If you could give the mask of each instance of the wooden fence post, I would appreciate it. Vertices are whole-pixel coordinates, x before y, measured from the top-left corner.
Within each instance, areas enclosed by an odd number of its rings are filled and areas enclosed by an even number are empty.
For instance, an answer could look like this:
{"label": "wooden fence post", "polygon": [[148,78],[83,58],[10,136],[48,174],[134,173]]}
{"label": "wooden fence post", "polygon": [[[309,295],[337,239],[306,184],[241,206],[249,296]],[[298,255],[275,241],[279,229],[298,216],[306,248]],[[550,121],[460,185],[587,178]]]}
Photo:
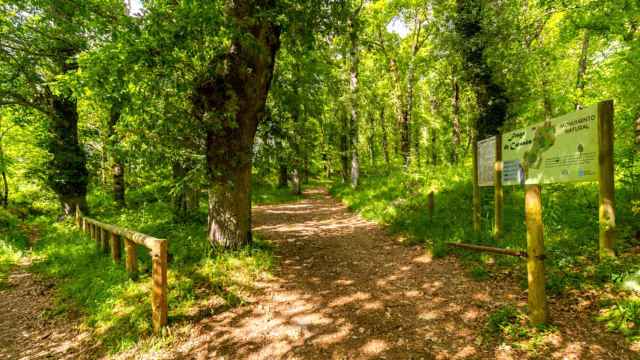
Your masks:
{"label": "wooden fence post", "polygon": [[116,232],[111,232],[111,242],[110,240],[112,258],[115,263],[119,263],[121,259],[121,250],[120,252],[121,247],[120,236],[115,233]]}
{"label": "wooden fence post", "polygon": [[503,198],[502,175],[503,170],[502,153],[502,134],[497,134],[495,137],[495,161],[494,170],[495,168],[494,177],[494,235],[497,241],[502,238],[503,228]]}
{"label": "wooden fence post", "polygon": [[132,241],[130,239],[124,238],[125,248],[125,267],[131,279],[136,279],[138,270],[137,267],[137,263],[136,244]]}
{"label": "wooden fence post", "polygon": [[80,228],[81,224],[81,219],[79,206],[77,205],[76,204],[75,215],[75,223],[78,228]]}
{"label": "wooden fence post", "polygon": [[475,232],[479,233],[481,229],[481,214],[480,191],[478,175],[478,151],[477,136],[475,128],[473,131],[472,146],[472,150],[473,184],[473,198],[472,202],[473,206],[473,227]]}
{"label": "wooden fence post", "polygon": [[159,332],[161,328],[167,324],[168,315],[167,294],[167,240],[160,240],[155,243],[151,251],[152,259],[152,279],[153,283],[152,290],[152,304],[153,328],[155,333]]}
{"label": "wooden fence post", "polygon": [[600,259],[615,256],[614,248],[616,224],[615,215],[614,180],[613,151],[613,138],[614,134],[613,123],[614,108],[612,99],[598,104],[598,134],[599,156],[599,171],[598,175],[599,189],[599,253]]}
{"label": "wooden fence post", "polygon": [[528,278],[528,298],[529,316],[530,322],[534,325],[546,323],[548,319],[548,315],[545,291],[544,258],[544,248],[541,195],[541,189],[540,185],[525,185],[525,212],[527,231],[527,248],[528,258],[527,262]]}
{"label": "wooden fence post", "polygon": [[101,244],[102,250],[105,254],[109,253],[109,233],[106,229],[100,228],[101,238]]}

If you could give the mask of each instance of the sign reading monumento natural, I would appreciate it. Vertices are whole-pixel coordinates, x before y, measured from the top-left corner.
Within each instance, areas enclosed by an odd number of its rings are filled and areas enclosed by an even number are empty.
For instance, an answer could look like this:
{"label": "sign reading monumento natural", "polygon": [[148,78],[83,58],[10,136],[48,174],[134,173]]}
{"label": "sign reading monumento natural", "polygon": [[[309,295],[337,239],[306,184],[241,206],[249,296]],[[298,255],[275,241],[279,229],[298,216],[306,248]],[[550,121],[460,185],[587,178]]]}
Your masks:
{"label": "sign reading monumento natural", "polygon": [[507,185],[589,181],[596,181],[598,170],[598,149],[597,104],[590,107],[550,120],[529,127],[504,134],[502,139],[503,173],[503,184]]}

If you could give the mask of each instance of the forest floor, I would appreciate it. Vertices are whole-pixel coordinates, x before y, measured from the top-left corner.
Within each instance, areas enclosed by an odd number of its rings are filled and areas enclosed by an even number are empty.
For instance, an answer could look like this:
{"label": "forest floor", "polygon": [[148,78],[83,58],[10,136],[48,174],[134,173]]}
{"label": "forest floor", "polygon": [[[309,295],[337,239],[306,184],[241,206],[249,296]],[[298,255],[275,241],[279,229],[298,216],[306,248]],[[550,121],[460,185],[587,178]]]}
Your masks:
{"label": "forest floor", "polygon": [[[89,332],[78,330],[78,314],[67,314],[63,317],[56,316],[51,311],[54,307],[53,295],[55,288],[55,282],[39,279],[32,273],[28,271],[32,261],[30,256],[24,256],[8,276],[8,284],[0,290],[0,359],[74,359],[94,348]],[[39,237],[37,229],[28,229],[30,247],[34,246]]]}
{"label": "forest floor", "polygon": [[[254,292],[241,306],[203,318],[190,326],[188,333],[176,334],[169,346],[145,354],[134,349],[116,356],[121,358],[268,359],[515,359],[521,358],[594,359],[637,359],[640,355],[619,335],[606,332],[603,324],[595,322],[593,300],[583,295],[550,299],[551,327],[534,338],[524,336],[521,342],[506,342],[487,335],[487,320],[506,304],[521,308],[526,304],[526,293],[509,277],[488,281],[473,281],[455,257],[433,258],[420,246],[406,246],[400,237],[389,235],[380,227],[351,212],[323,189],[305,191],[304,199],[292,203],[256,206],[253,211],[254,230],[273,243],[278,261],[273,274],[258,281]],[[60,321],[46,315],[53,301],[51,294],[54,284],[39,280],[26,271],[29,264],[24,263],[15,268],[9,278],[9,287],[0,291],[0,359],[37,358],[93,358],[97,353],[90,335],[81,331],[73,320]]]}

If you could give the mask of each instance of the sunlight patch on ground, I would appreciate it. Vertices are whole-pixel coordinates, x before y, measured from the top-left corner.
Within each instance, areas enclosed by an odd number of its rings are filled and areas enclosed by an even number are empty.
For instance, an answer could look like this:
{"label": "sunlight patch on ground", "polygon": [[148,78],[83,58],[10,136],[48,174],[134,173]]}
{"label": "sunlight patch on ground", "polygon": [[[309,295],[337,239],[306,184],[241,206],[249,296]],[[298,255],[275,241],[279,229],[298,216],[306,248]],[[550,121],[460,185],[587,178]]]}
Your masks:
{"label": "sunlight patch on ground", "polygon": [[312,343],[318,345],[323,346],[327,346],[335,344],[344,341],[348,336],[351,332],[353,328],[351,324],[346,323],[339,326],[339,327],[336,331],[329,333],[322,334],[316,337],[312,341]]}
{"label": "sunlight patch on ground", "polygon": [[368,355],[378,355],[383,352],[390,348],[387,342],[383,340],[379,339],[370,339],[366,344],[361,347],[361,352]]}

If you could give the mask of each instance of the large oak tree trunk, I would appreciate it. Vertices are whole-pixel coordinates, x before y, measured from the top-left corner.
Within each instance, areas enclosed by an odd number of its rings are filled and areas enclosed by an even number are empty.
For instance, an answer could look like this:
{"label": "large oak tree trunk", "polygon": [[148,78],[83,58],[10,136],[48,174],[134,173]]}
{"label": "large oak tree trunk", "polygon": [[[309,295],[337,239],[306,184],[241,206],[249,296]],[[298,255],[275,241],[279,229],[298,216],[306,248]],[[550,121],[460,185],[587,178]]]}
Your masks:
{"label": "large oak tree trunk", "polygon": [[194,89],[192,100],[195,114],[207,125],[206,151],[209,182],[209,215],[208,238],[213,247],[237,248],[251,242],[251,183],[252,149],[258,123],[263,117],[266,100],[273,72],[276,54],[280,44],[279,40],[280,28],[264,12],[277,6],[275,0],[239,0],[229,3],[226,9],[226,16],[235,20],[236,28],[228,51],[220,57],[212,59],[209,71],[204,74]]}
{"label": "large oak tree trunk", "polygon": [[208,239],[213,246],[230,249],[240,247],[251,242],[251,163],[250,161],[234,169],[227,169],[225,179],[214,179],[210,180],[209,194]]}
{"label": "large oak tree trunk", "polygon": [[483,37],[488,35],[483,33],[485,24],[483,20],[484,12],[484,2],[476,0],[456,0],[457,7],[456,30],[462,38],[461,51],[465,64],[465,70],[467,79],[473,86],[476,97],[476,101],[478,108],[478,115],[476,126],[479,141],[498,133],[507,117],[508,98],[505,89],[493,80],[493,70],[486,60],[485,54],[486,42]]}
{"label": "large oak tree trunk", "polygon": [[78,120],[77,105],[75,99],[62,96],[53,96],[53,113],[51,117],[48,131],[49,135],[47,148],[52,157],[47,166],[47,181],[58,197],[65,216],[73,216],[77,205],[85,214],[87,210],[86,198],[88,179],[88,172],[86,166],[86,155],[78,140]]}

